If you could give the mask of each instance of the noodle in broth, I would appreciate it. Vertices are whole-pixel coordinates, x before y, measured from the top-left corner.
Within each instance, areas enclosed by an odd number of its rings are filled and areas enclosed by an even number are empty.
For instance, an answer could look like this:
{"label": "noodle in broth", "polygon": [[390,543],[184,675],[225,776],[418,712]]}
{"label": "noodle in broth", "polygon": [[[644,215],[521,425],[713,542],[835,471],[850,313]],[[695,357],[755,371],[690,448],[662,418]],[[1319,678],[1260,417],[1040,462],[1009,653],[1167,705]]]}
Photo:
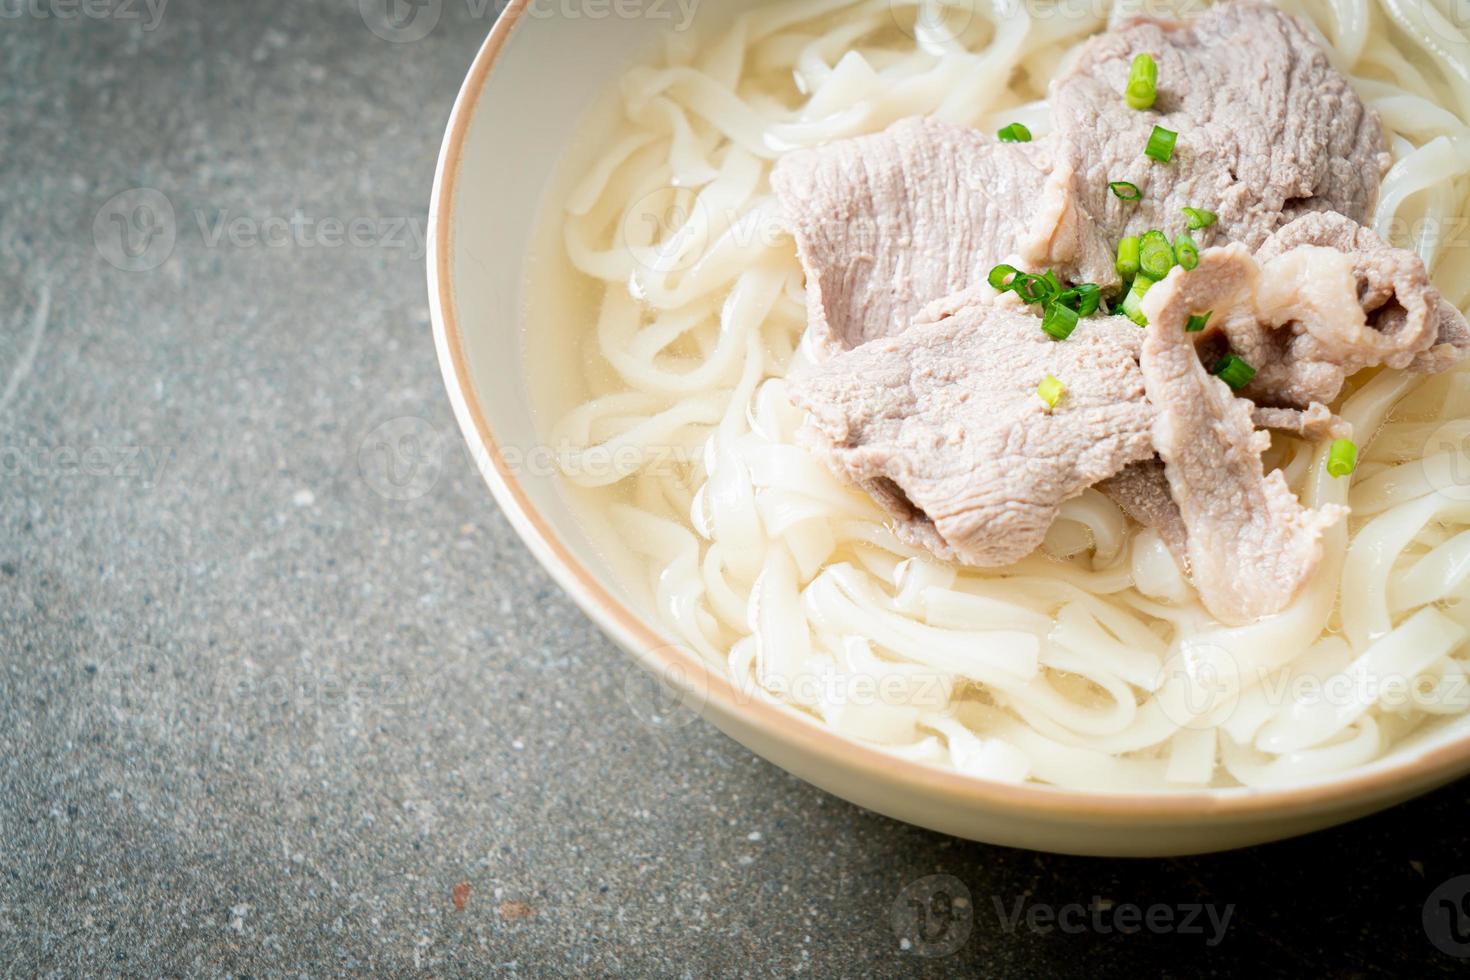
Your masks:
{"label": "noodle in broth", "polygon": [[[1155,531],[1136,525],[1096,489],[1066,503],[1042,550],[1005,569],[955,567],[898,542],[878,507],[793,442],[801,416],[786,400],[782,379],[798,359],[806,321],[802,274],[791,239],[780,231],[766,177],[783,151],[875,131],[911,114],[992,130],[1018,120],[1039,137],[1050,131],[1046,86],[1080,42],[1108,25],[1108,4],[867,0],[804,0],[747,12],[707,45],[671,34],[656,62],[630,70],[620,82],[620,128],[555,212],[567,260],[592,285],[585,396],[551,431],[566,480],[593,490],[601,512],[642,564],[657,611],[681,644],[731,675],[746,693],[813,714],[838,731],[913,759],[988,778],[1120,791],[1295,783],[1367,763],[1429,719],[1470,709],[1470,458],[1470,373],[1422,377],[1388,369],[1358,374],[1334,407],[1366,444],[1352,479],[1326,476],[1326,448],[1276,433],[1268,458],[1308,506],[1349,503],[1353,517],[1326,534],[1324,559],[1312,582],[1285,612],[1245,627],[1224,628],[1207,614]],[[1420,255],[1448,299],[1463,310],[1470,304],[1470,239],[1462,222],[1470,175],[1470,36],[1454,22],[1449,0],[1334,0],[1283,4],[1315,25],[1332,60],[1383,118],[1393,159],[1373,222],[1377,232]]]}

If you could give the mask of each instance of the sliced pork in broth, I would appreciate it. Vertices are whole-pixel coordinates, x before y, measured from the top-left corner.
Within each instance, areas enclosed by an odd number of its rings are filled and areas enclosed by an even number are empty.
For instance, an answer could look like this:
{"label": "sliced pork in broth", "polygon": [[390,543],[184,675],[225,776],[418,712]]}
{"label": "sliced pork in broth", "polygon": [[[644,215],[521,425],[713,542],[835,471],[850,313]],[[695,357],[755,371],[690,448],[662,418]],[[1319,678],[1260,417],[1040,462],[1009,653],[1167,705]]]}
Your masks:
{"label": "sliced pork in broth", "polygon": [[[1254,3],[1225,3],[1188,23],[1146,19],[1094,38],[1079,51],[1072,70],[1052,82],[1052,102],[1057,133],[1074,161],[1082,207],[1113,241],[1157,227],[1172,235],[1185,229],[1184,207],[1209,210],[1219,221],[1201,232],[1201,244],[1240,240],[1254,249],[1274,230],[1303,212],[1334,211],[1361,223],[1368,219],[1389,161],[1379,118],[1366,107],[1299,20],[1274,8]],[[1158,79],[1152,111],[1137,111],[1124,101],[1132,63],[1139,54],[1153,58]],[[1171,159],[1164,165],[1143,153],[1156,126],[1177,134]],[[1110,182],[1134,183],[1143,195],[1137,202],[1122,201],[1109,191]]]}
{"label": "sliced pork in broth", "polygon": [[1254,283],[1256,268],[1241,245],[1209,250],[1193,272],[1174,272],[1144,300],[1149,321],[1143,348],[1142,369],[1149,401],[1158,409],[1152,435],[1186,534],[1190,570],[1197,588],[1212,612],[1225,622],[1244,623],[1277,611],[1308,581],[1321,557],[1320,535],[1347,512],[1336,505],[1310,512],[1299,504],[1279,470],[1265,474],[1261,455],[1271,442],[1267,433],[1254,429],[1250,402],[1236,396],[1227,383],[1207,373],[1185,325],[1196,310],[1230,307],[1247,300]]}
{"label": "sliced pork in broth", "polygon": [[770,181],[784,207],[807,275],[808,337],[815,357],[902,332],[926,304],[983,280],[991,266],[1007,260],[1031,266],[1065,265],[1077,254],[1110,263],[1110,247],[1076,211],[1069,170],[1056,168],[1050,146],[1002,142],[972,129],[917,118],[901,121],[882,133],[788,154],[778,162]]}
{"label": "sliced pork in broth", "polygon": [[1393,0],[1287,6],[1301,17],[1249,0],[1180,5],[1191,17],[1131,17],[1124,2],[1061,15],[1048,4],[970,5],[957,20],[886,0],[778,1],[739,13],[718,36],[680,36],[622,78],[610,140],[601,110],[565,194],[547,193],[546,252],[528,263],[527,343],[546,352],[537,374],[562,477],[629,593],[686,653],[748,692],[902,759],[992,780],[1035,780],[1097,792],[1293,785],[1368,764],[1436,725],[1470,719],[1470,527],[1464,441],[1470,429],[1470,252],[1455,240],[1470,190],[1470,97],[1458,55],[1470,33]]}
{"label": "sliced pork in broth", "polygon": [[[807,440],[836,470],[859,484],[879,484],[875,498],[892,512],[902,537],[943,557],[981,566],[1003,565],[1023,557],[1039,545],[1063,501],[1153,453],[1149,437],[1152,416],[1136,358],[1143,337],[1134,325],[1111,317],[1086,321],[1064,345],[1049,339],[1035,314],[1015,306],[976,300],[936,322],[915,325],[897,337],[876,340],[835,356],[793,382],[792,399],[809,413]],[[1048,378],[1065,378],[1065,393],[1054,410],[1037,396],[1037,386]]]}
{"label": "sliced pork in broth", "polygon": [[[1064,502],[1096,484],[1139,522],[1156,528],[1217,619],[1240,624],[1281,610],[1298,594],[1320,556],[1319,536],[1344,510],[1305,511],[1261,458],[1273,428],[1311,440],[1351,440],[1351,429],[1330,408],[1353,373],[1376,366],[1438,372],[1459,361],[1470,337],[1464,317],[1433,288],[1421,260],[1363,228],[1387,161],[1381,127],[1297,20],[1268,6],[1225,3],[1189,24],[1142,21],[1090,41],[1051,90],[1058,129],[1040,143],[1003,142],[964,128],[911,118],[877,134],[791,154],[779,161],[772,178],[806,272],[812,369],[792,373],[790,397],[808,412],[807,441],[835,471],[862,486],[893,516],[899,537],[944,558],[982,567],[1012,563],[1037,548]],[[1139,62],[1161,78],[1146,112],[1128,102]],[[1235,245],[1202,250],[1191,233]],[[1107,317],[1099,297],[1108,297],[1127,317]]]}

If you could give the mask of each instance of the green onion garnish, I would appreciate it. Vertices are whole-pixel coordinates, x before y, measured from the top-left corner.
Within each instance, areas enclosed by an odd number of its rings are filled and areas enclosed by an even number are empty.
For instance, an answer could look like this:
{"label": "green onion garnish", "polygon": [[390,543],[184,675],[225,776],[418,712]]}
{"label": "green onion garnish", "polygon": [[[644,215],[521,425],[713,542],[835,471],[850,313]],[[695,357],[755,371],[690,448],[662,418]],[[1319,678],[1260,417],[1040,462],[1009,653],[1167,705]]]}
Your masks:
{"label": "green onion garnish", "polygon": [[1350,439],[1337,439],[1331,445],[1327,465],[1327,470],[1330,476],[1335,477],[1347,476],[1355,470],[1358,450],[1356,444]]}
{"label": "green onion garnish", "polygon": [[1178,134],[1155,124],[1145,149],[1145,155],[1157,161],[1167,163],[1171,161]]}
{"label": "green onion garnish", "polygon": [[1189,207],[1181,208],[1186,217],[1189,229],[1194,230],[1199,230],[1214,224],[1217,219],[1217,215],[1211,211]]}
{"label": "green onion garnish", "polygon": [[1199,262],[1198,248],[1190,236],[1186,233],[1181,233],[1176,239],[1174,245],[1174,251],[1178,264],[1187,271],[1192,270],[1198,266]]}
{"label": "green onion garnish", "polygon": [[1014,279],[1018,274],[1018,270],[1013,266],[1002,264],[994,267],[988,275],[988,282],[990,286],[1002,292],[1010,290],[1014,284]]}
{"label": "green onion garnish", "polygon": [[1109,182],[1108,188],[1121,200],[1130,202],[1140,200],[1142,195],[1140,190],[1134,183],[1123,181]]}
{"label": "green onion garnish", "polygon": [[1062,382],[1051,374],[1047,374],[1037,387],[1037,394],[1046,404],[1049,409],[1054,409],[1066,390]]}
{"label": "green onion garnish", "polygon": [[1173,250],[1164,234],[1157,230],[1150,230],[1144,234],[1140,240],[1140,269],[1143,274],[1156,281],[1163,279],[1177,261]]}
{"label": "green onion garnish", "polygon": [[1031,142],[1032,134],[1026,126],[1018,122],[1014,122],[998,131],[998,138],[1004,142]]}
{"label": "green onion garnish", "polygon": [[1016,270],[1013,266],[1003,264],[992,267],[986,279],[992,287],[1002,292],[1013,291],[1027,304],[1048,304],[1054,301],[1063,291],[1061,282],[1053,270],[1037,275]]}
{"label": "green onion garnish", "polygon": [[1212,373],[1219,377],[1234,390],[1239,390],[1249,384],[1256,374],[1256,370],[1243,359],[1234,354],[1228,354],[1217,363]]}
{"label": "green onion garnish", "polygon": [[988,284],[1001,292],[1014,291],[1025,304],[1041,304],[1043,317],[1042,329],[1057,340],[1065,340],[1071,333],[1080,318],[1094,313],[1101,304],[1101,290],[1097,284],[1085,283],[1066,290],[1053,269],[1037,275],[1020,271],[1008,264],[1000,264],[991,269],[987,277]]}
{"label": "green onion garnish", "polygon": [[1134,280],[1131,288],[1124,300],[1121,308],[1124,315],[1141,327],[1147,327],[1148,321],[1141,309],[1141,303],[1154,281],[1144,274],[1140,272]]}
{"label": "green onion garnish", "polygon": [[1128,106],[1136,110],[1146,110],[1154,105],[1156,97],[1157,65],[1152,57],[1147,53],[1137,55],[1132,62],[1129,77],[1125,91],[1125,101]]}
{"label": "green onion garnish", "polygon": [[1100,305],[1100,288],[1097,284],[1089,283],[1084,283],[1060,293],[1053,302],[1061,304],[1078,313],[1079,317],[1087,317],[1096,311]]}
{"label": "green onion garnish", "polygon": [[1053,270],[1048,270],[1040,277],[1045,284],[1046,295],[1048,300],[1054,298],[1062,292],[1062,286],[1059,279]]}
{"label": "green onion garnish", "polygon": [[1050,303],[1061,294],[1061,280],[1051,268],[1037,277],[1028,272],[1018,272],[1014,266],[995,266],[984,280],[1002,292],[1010,291],[1022,298],[1022,303]]}
{"label": "green onion garnish", "polygon": [[1140,269],[1140,241],[1138,237],[1130,236],[1119,241],[1115,266],[1120,276],[1126,280],[1130,280],[1137,275]]}
{"label": "green onion garnish", "polygon": [[1012,288],[1025,303],[1032,304],[1044,302],[1050,295],[1046,281],[1041,277],[1020,272],[1014,279]]}
{"label": "green onion garnish", "polygon": [[1066,340],[1076,327],[1079,320],[1079,313],[1060,303],[1053,303],[1046,307],[1041,329],[1050,336],[1059,341]]}
{"label": "green onion garnish", "polygon": [[1187,321],[1185,328],[1185,332],[1199,332],[1204,330],[1213,314],[1213,311],[1209,311],[1202,314],[1195,314],[1190,316]]}

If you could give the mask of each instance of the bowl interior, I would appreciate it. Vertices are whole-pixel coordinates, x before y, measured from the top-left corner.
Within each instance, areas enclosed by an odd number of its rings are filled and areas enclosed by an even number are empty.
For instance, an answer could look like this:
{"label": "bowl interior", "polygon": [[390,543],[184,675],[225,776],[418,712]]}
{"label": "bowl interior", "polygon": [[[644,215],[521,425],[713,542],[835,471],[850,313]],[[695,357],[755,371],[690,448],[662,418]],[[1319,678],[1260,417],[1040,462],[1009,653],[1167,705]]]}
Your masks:
{"label": "bowl interior", "polygon": [[[537,221],[544,202],[556,207],[574,169],[563,162],[594,160],[601,135],[613,125],[612,102],[617,75],[683,20],[676,4],[662,17],[548,17],[515,3],[507,13],[516,23],[498,25],[468,80],[453,120],[436,192],[436,222],[447,223],[447,247],[431,252],[431,277],[445,280],[443,293],[435,297],[437,319],[452,321],[455,328],[440,338],[446,378],[463,429],[493,489],[532,550],[583,604],[589,579],[633,610],[650,630],[658,632],[644,584],[647,577],[557,475],[546,433],[562,403],[557,392],[537,385],[535,380],[575,369],[579,338],[593,325],[556,313],[565,296],[554,289],[527,289],[527,281],[556,282],[568,269],[529,267],[532,261],[565,262],[543,236],[559,234],[553,223]],[[1386,799],[1396,778],[1388,773],[1422,762],[1410,783],[1427,786],[1464,771],[1470,763],[1464,742],[1470,735],[1470,717],[1425,728],[1369,767],[1320,781],[1323,786],[1368,777]],[[726,0],[715,13],[701,8],[693,26],[702,36],[755,2]],[[1259,791],[1209,790],[1192,793],[1201,813],[1230,796],[1263,795]],[[588,610],[627,647],[630,641],[593,607]],[[458,367],[443,348],[458,343]],[[483,454],[498,452],[503,457],[498,467]],[[466,409],[467,394],[479,410]]]}

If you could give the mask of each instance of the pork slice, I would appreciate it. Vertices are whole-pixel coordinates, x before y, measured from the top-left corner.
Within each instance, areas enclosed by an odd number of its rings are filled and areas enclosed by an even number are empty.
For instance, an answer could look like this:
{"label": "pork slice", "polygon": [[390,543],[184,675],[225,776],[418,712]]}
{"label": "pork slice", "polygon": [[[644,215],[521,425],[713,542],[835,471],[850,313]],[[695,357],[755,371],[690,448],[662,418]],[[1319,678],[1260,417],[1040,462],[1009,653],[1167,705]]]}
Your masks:
{"label": "pork slice", "polygon": [[[1173,498],[1162,460],[1155,458],[1128,465],[1114,476],[1098,484],[1097,489],[1109,496],[1125,514],[1140,524],[1155,529],[1187,575],[1190,569],[1187,531],[1178,507]],[[1318,441],[1329,438],[1352,438],[1352,427],[1321,404],[1315,403],[1307,410],[1256,407],[1252,411],[1252,422],[1255,427],[1291,432],[1311,441]]]}
{"label": "pork slice", "polygon": [[1242,392],[1264,408],[1311,410],[1314,404],[1328,404],[1338,397],[1346,379],[1364,368],[1382,365],[1418,371],[1445,369],[1465,355],[1464,340],[1470,337],[1463,317],[1431,286],[1421,260],[1413,253],[1392,247],[1372,232],[1341,215],[1323,214],[1302,217],[1271,236],[1254,255],[1260,270],[1252,295],[1234,308],[1219,311],[1199,340],[1207,351],[1213,337],[1223,335],[1230,349],[1256,368],[1256,375]]}
{"label": "pork slice", "polygon": [[1003,143],[978,131],[922,118],[908,118],[879,133],[785,154],[770,177],[806,275],[810,349],[815,359],[904,331],[926,304],[984,281],[991,267],[1004,261],[1032,271],[1055,267],[1065,276],[1076,263],[1110,263],[1110,247],[1078,213],[1070,169],[1057,165],[1052,142]]}
{"label": "pork slice", "polygon": [[[1198,18],[1182,22],[1140,18],[1087,42],[1070,70],[1053,81],[1051,95],[1057,130],[1066,136],[1081,206],[1110,241],[1158,227],[1173,237],[1186,228],[1185,205],[1214,211],[1220,220],[1212,227],[1192,232],[1201,247],[1217,241],[1242,241],[1254,249],[1281,225],[1302,213],[1331,210],[1363,222],[1371,211],[1389,161],[1379,120],[1334,68],[1302,22],[1268,5],[1243,2],[1219,4]],[[1152,110],[1138,111],[1126,106],[1124,92],[1135,55],[1150,53],[1158,65],[1157,99]],[[1179,134],[1171,163],[1159,163],[1143,152],[1155,124]],[[1139,202],[1121,202],[1107,188],[1111,181],[1132,181],[1144,194]]]}
{"label": "pork slice", "polygon": [[[1142,331],[1118,318],[1097,317],[1082,321],[1064,343],[1042,333],[1038,316],[1020,307],[978,302],[956,308],[950,317],[916,324],[899,336],[876,339],[797,373],[790,381],[791,400],[808,413],[800,439],[841,475],[866,488],[893,517],[899,538],[944,558],[978,566],[999,566],[1018,560],[1039,546],[1061,503],[1152,452],[1149,443],[1151,417],[1137,360]],[[1036,387],[1049,373],[1065,384],[1065,395],[1051,411],[1038,396]]]}
{"label": "pork slice", "polygon": [[1306,409],[1294,409],[1256,406],[1252,412],[1252,423],[1258,427],[1294,433],[1310,441],[1321,441],[1328,438],[1352,438],[1352,426],[1321,403],[1314,402]]}
{"label": "pork slice", "polygon": [[[1335,249],[1352,257],[1352,272],[1368,330],[1348,339],[1348,359],[1374,363],[1374,351],[1382,351],[1384,363],[1422,373],[1436,373],[1455,365],[1470,348],[1470,328],[1464,315],[1433,286],[1421,260],[1414,253],[1395,248],[1371,229],[1342,214],[1325,212],[1301,216],[1274,232],[1255,253],[1257,263],[1267,264],[1300,247],[1313,246]],[[1340,357],[1341,338],[1333,345],[1334,333],[1330,332],[1319,343],[1329,345],[1327,353]]]}
{"label": "pork slice", "polygon": [[1173,499],[1162,461],[1157,456],[1129,465],[1112,477],[1099,483],[1097,488],[1111,498],[1125,514],[1138,523],[1156,530],[1180,566],[1187,574],[1189,567],[1187,532],[1178,508]]}
{"label": "pork slice", "polygon": [[1266,475],[1260,454],[1269,446],[1269,436],[1252,426],[1252,402],[1236,396],[1225,383],[1207,373],[1196,350],[1194,338],[1184,330],[1188,317],[1203,310],[1229,308],[1248,301],[1256,286],[1257,269],[1245,247],[1235,245],[1203,252],[1198,268],[1188,274],[1179,268],[1150,290],[1142,305],[1149,322],[1142,350],[1141,367],[1149,401],[1157,408],[1152,438],[1186,531],[1190,571],[1201,599],[1214,616],[1228,624],[1242,624],[1279,611],[1299,593],[1322,558],[1321,534],[1347,513],[1341,506],[1305,509],[1293,495],[1279,470]]}

